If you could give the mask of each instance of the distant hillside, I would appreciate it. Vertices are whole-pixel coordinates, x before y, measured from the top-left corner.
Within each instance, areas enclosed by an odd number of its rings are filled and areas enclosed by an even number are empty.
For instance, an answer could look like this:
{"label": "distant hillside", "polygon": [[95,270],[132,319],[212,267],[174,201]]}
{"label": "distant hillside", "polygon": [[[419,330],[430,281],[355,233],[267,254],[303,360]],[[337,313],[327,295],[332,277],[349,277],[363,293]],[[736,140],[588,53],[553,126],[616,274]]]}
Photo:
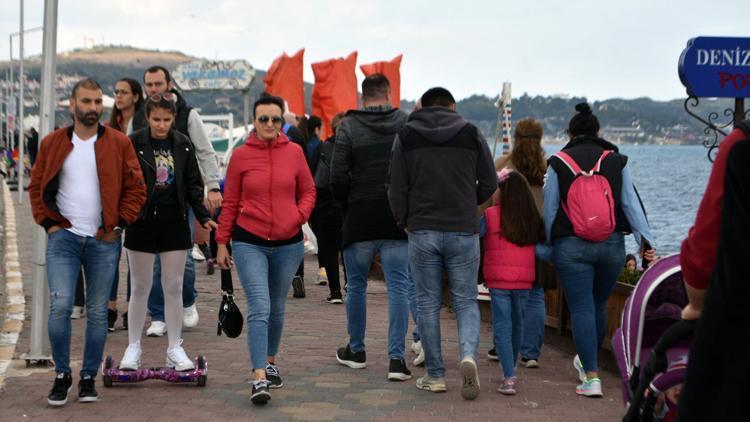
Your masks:
{"label": "distant hillside", "polygon": [[[683,100],[660,102],[645,98],[632,99],[612,99],[592,103],[593,108],[601,121],[603,137],[619,142],[660,143],[696,143],[702,141],[703,127],[683,110]],[[72,81],[81,76],[93,77],[101,83],[105,91],[111,95],[115,81],[123,77],[131,77],[141,81],[144,68],[157,64],[173,69],[180,64],[199,59],[176,51],[149,50],[125,46],[101,46],[89,49],[80,49],[62,53],[58,56],[57,73],[65,79]],[[513,99],[513,122],[529,116],[543,121],[546,137],[564,141],[566,124],[574,112],[574,105],[586,99],[578,97],[567,98],[544,96],[532,96],[524,95]],[[242,98],[240,92],[222,91],[192,91],[184,93],[189,102],[206,114],[219,114],[234,113],[236,123],[242,120]],[[470,121],[476,124],[490,141],[494,140],[497,111],[494,104],[496,99],[481,95],[475,95],[459,101],[457,110]],[[29,58],[26,63],[27,75],[31,92],[27,98],[27,105],[31,98],[38,98],[38,92],[34,94],[34,80],[39,81],[41,60],[38,56]],[[723,115],[723,109],[733,106],[728,100],[703,100],[700,109],[700,115],[706,116],[710,110]],[[263,90],[263,78],[266,72],[257,68],[256,78],[251,87],[251,97],[256,98]],[[58,97],[63,98],[69,95],[69,86],[58,82]],[[305,87],[307,111],[311,110],[310,101],[312,85],[306,82]],[[414,101],[404,100],[401,105],[404,110],[409,111],[414,107]],[[70,119],[65,111],[58,113],[58,120]],[[4,73],[8,62],[0,62],[0,72]],[[29,112],[34,113],[35,106],[31,106]]]}

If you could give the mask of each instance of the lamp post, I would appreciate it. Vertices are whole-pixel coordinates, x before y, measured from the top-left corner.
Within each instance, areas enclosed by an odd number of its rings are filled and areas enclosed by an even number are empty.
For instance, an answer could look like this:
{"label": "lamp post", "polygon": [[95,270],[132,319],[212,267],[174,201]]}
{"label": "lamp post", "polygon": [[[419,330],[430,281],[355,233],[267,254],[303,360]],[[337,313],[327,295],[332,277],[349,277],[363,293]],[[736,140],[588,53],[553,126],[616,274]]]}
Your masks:
{"label": "lamp post", "polygon": [[[35,266],[33,282],[30,345],[30,351],[22,356],[28,364],[32,362],[46,364],[52,360],[49,354],[49,345],[47,337],[47,321],[49,313],[49,308],[48,304],[49,292],[46,280],[46,263],[45,259],[46,241],[46,234],[42,228],[35,225],[33,229],[33,239],[34,261]],[[41,79],[39,148],[44,137],[53,131],[55,100],[56,44],[58,5],[57,0],[45,0],[44,11],[43,57]]]}

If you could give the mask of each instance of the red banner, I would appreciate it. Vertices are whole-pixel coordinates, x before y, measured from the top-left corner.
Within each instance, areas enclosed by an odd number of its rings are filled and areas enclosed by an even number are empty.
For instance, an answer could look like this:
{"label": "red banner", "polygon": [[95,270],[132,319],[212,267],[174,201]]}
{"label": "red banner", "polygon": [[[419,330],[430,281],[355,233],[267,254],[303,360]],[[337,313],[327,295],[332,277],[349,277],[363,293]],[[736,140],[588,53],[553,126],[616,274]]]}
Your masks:
{"label": "red banner", "polygon": [[283,98],[288,104],[290,111],[297,115],[305,115],[303,68],[303,61],[304,49],[301,49],[291,57],[285,53],[274,60],[271,66],[268,70],[264,79],[265,87],[266,92]]}
{"label": "red banner", "polygon": [[330,124],[332,118],[339,113],[358,108],[358,100],[357,81],[355,72],[356,68],[357,51],[344,58],[332,59],[312,64],[315,81],[312,94],[312,102],[313,114],[321,118],[323,125],[323,139],[327,138],[333,134]]}
{"label": "red banner", "polygon": [[403,55],[399,55],[390,61],[382,61],[369,64],[361,65],[360,68],[364,75],[367,76],[378,73],[382,74],[389,80],[391,88],[391,102],[394,108],[400,107],[400,66]]}

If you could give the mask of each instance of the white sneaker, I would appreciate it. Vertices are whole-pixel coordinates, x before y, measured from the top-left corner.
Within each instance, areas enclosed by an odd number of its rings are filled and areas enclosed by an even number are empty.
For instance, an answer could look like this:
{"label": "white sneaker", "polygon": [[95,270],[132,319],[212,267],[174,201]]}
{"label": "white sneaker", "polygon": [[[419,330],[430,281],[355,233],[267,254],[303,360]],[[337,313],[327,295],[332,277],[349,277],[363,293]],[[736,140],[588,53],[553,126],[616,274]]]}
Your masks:
{"label": "white sneaker", "polygon": [[484,301],[490,301],[490,292],[489,290],[484,283],[477,286],[478,292],[477,300]]}
{"label": "white sneaker", "polygon": [[418,355],[421,353],[422,349],[421,341],[412,341],[411,345],[411,349],[414,354]]}
{"label": "white sneaker", "polygon": [[81,306],[73,306],[72,312],[71,315],[71,319],[80,319],[84,317],[85,315],[85,307]]}
{"label": "white sneaker", "polygon": [[196,327],[199,321],[199,316],[195,303],[189,307],[183,309],[183,327],[189,328]]}
{"label": "white sneaker", "polygon": [[166,367],[173,368],[178,371],[182,371],[193,370],[194,366],[193,362],[186,354],[184,350],[181,346],[182,342],[182,339],[180,339],[175,347],[167,350],[166,361]]}
{"label": "white sneaker", "polygon": [[195,245],[194,243],[193,248],[191,254],[192,254],[192,258],[196,261],[205,261],[205,257],[196,243]]}
{"label": "white sneaker", "polygon": [[146,334],[150,337],[159,337],[163,336],[166,332],[166,326],[165,322],[159,321],[152,321],[151,324],[147,330]]}
{"label": "white sneaker", "polygon": [[586,381],[586,373],[584,369],[580,360],[579,355],[575,355],[573,362],[573,366],[575,370],[576,369],[578,376],[579,379],[582,383]]}
{"label": "white sneaker", "polygon": [[425,354],[424,349],[420,348],[418,356],[413,360],[413,365],[416,366],[421,366],[424,364],[425,358]]}
{"label": "white sneaker", "polygon": [[142,350],[140,345],[140,341],[135,343],[128,346],[120,363],[119,368],[121,370],[138,370],[140,366]]}

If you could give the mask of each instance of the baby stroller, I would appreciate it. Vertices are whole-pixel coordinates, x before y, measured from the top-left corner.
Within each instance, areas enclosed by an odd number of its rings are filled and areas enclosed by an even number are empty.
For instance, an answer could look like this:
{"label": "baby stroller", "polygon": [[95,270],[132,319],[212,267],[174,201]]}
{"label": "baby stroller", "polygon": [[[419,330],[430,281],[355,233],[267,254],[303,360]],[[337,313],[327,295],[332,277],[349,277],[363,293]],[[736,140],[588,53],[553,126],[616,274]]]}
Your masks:
{"label": "baby stroller", "polygon": [[623,399],[627,407],[627,413],[623,421],[661,421],[665,415],[675,415],[677,405],[666,392],[684,382],[688,356],[695,322],[681,320],[681,311],[687,304],[687,296],[682,280],[679,255],[671,255],[656,262],[645,271],[625,304],[620,328],[616,330],[612,338],[613,349],[622,378]]}

